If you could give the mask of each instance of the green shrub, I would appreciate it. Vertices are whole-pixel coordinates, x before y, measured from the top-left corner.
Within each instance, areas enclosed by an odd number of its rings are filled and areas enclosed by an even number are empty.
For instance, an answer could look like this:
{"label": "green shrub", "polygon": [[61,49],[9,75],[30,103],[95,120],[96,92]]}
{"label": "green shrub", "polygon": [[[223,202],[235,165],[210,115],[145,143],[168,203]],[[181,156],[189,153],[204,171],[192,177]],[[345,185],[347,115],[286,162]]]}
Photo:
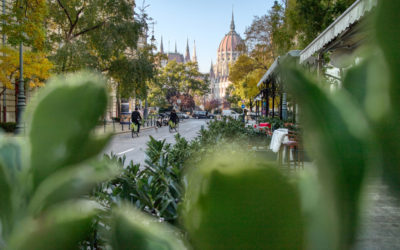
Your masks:
{"label": "green shrub", "polygon": [[10,133],[14,133],[16,129],[16,125],[18,125],[14,122],[3,122],[1,123],[0,124],[0,128],[4,130],[6,132]]}
{"label": "green shrub", "polygon": [[[125,158],[112,155],[104,157],[125,166],[118,177],[108,182],[101,185],[95,192],[94,197],[107,207],[119,206],[124,203],[130,203],[138,209],[163,221],[167,221],[174,224],[178,216],[177,209],[182,197],[182,190],[181,181],[183,165],[186,160],[190,157],[191,153],[190,144],[178,134],[175,136],[176,142],[174,145],[168,144],[164,141],[158,141],[150,136],[150,140],[147,145],[145,165],[141,168],[139,164],[135,164],[131,161],[128,165],[125,165]],[[108,190],[112,190],[111,194]]]}

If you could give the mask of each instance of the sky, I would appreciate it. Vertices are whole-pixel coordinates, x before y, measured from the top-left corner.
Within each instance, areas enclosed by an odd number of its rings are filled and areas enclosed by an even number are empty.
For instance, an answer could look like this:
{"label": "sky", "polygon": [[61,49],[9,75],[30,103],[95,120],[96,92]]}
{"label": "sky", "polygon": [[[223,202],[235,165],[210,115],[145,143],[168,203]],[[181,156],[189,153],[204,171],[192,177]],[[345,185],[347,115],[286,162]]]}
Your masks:
{"label": "sky", "polygon": [[[158,49],[160,45],[161,36],[163,37],[164,47],[164,51],[174,51],[176,41],[178,52],[185,54],[186,48],[186,42],[189,38],[189,42],[191,57],[193,54],[193,43],[195,39],[197,55],[200,71],[204,73],[208,73],[211,65],[211,59],[215,64],[217,51],[219,45],[225,34],[229,32],[233,7],[236,31],[243,38],[246,27],[250,26],[254,17],[266,14],[273,4],[274,0],[146,0],[144,5],[149,5],[145,11],[155,20],[154,32]],[[136,5],[141,6],[143,1],[138,0]]]}

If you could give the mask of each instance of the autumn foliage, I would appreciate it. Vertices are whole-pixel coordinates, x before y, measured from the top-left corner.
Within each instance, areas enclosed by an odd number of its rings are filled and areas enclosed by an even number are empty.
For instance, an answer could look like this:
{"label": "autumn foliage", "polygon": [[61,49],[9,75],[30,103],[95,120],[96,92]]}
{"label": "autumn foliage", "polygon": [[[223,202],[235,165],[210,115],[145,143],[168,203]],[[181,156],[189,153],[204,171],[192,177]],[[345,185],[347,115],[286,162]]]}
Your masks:
{"label": "autumn foliage", "polygon": [[[53,64],[46,58],[46,54],[42,52],[24,51],[23,58],[23,76],[25,80],[28,80],[30,87],[36,87],[43,86],[45,81],[50,77],[50,71],[53,67]],[[0,50],[0,82],[4,83],[8,89],[14,89],[13,82],[19,78],[20,71],[19,70],[19,52],[15,49],[8,47],[2,47]]]}

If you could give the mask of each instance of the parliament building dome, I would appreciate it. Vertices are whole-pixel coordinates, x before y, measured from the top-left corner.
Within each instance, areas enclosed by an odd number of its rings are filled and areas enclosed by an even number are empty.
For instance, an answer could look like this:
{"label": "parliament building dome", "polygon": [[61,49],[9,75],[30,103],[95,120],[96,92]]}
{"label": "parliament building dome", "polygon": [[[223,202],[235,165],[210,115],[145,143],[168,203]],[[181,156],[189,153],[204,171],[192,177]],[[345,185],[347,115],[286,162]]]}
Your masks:
{"label": "parliament building dome", "polygon": [[239,45],[243,43],[243,41],[239,34],[235,32],[235,27],[233,15],[232,14],[231,26],[230,24],[230,29],[229,33],[226,34],[220,43],[218,50],[219,53],[224,52],[228,52],[237,51],[238,44]]}
{"label": "parliament building dome", "polygon": [[226,89],[231,83],[229,80],[229,66],[235,62],[242,52],[239,49],[239,45],[243,44],[244,42],[240,36],[235,30],[235,26],[233,12],[230,26],[230,30],[224,37],[220,43],[217,52],[217,60],[216,64],[211,67],[210,71],[211,81],[213,85],[212,90],[212,94],[214,99],[220,99],[224,98],[226,93]]}

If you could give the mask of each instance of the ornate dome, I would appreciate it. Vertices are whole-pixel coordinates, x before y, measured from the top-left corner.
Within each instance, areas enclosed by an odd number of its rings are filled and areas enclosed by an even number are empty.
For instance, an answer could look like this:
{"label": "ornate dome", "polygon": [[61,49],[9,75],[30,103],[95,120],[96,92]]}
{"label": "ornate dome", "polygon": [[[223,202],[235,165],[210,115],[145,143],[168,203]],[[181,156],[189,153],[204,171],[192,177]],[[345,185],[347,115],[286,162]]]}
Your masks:
{"label": "ornate dome", "polygon": [[236,49],[238,45],[243,43],[243,41],[239,34],[236,33],[235,29],[234,18],[232,13],[232,19],[230,28],[231,28],[230,32],[227,34],[225,36],[222,40],[219,46],[218,51],[219,52],[223,52],[236,51]]}
{"label": "ornate dome", "polygon": [[233,32],[231,31],[223,38],[219,46],[218,51],[218,52],[222,52],[235,51],[238,45],[243,43],[243,41],[239,35],[234,31]]}

